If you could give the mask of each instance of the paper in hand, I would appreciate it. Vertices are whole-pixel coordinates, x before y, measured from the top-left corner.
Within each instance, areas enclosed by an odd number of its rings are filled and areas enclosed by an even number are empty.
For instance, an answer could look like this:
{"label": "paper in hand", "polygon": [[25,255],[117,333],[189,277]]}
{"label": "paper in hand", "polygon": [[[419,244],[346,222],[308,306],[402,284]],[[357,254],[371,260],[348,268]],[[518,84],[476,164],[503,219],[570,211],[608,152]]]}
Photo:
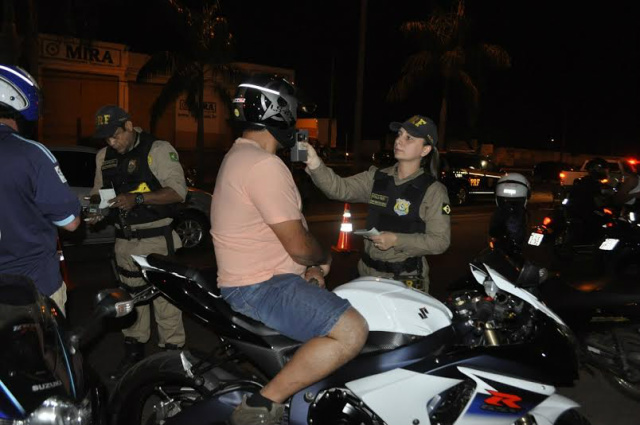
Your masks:
{"label": "paper in hand", "polygon": [[117,196],[116,195],[114,188],[110,188],[108,189],[100,189],[99,191],[101,199],[101,201],[99,207],[101,209],[107,208],[111,206],[113,204],[109,202],[109,201]]}
{"label": "paper in hand", "polygon": [[375,227],[369,230],[365,229],[362,229],[354,230],[354,235],[357,235],[367,237],[375,236],[380,235],[380,233]]}

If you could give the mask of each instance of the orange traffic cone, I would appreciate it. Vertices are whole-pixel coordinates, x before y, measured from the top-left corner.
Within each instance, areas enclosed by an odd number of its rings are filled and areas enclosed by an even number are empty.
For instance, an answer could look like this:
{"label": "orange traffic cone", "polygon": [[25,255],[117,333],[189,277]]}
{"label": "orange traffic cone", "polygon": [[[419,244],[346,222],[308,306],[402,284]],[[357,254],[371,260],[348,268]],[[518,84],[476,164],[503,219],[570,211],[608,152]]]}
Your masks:
{"label": "orange traffic cone", "polygon": [[350,252],[352,251],[350,239],[351,232],[353,231],[353,226],[351,222],[351,215],[348,203],[345,203],[343,217],[342,222],[340,228],[340,232],[338,240],[337,245],[332,247],[333,250],[339,252]]}

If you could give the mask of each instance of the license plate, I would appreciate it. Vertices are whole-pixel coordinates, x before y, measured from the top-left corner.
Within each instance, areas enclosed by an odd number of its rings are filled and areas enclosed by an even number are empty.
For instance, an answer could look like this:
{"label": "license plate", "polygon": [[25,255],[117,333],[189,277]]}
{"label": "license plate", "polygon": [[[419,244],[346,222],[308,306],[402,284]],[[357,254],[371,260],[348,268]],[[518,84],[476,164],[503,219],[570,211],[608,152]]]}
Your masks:
{"label": "license plate", "polygon": [[533,232],[530,236],[528,243],[529,245],[538,246],[541,244],[544,237],[544,235],[539,233]]}
{"label": "license plate", "polygon": [[619,241],[618,239],[606,238],[602,243],[599,248],[600,250],[604,250],[609,251],[613,250],[618,243]]}

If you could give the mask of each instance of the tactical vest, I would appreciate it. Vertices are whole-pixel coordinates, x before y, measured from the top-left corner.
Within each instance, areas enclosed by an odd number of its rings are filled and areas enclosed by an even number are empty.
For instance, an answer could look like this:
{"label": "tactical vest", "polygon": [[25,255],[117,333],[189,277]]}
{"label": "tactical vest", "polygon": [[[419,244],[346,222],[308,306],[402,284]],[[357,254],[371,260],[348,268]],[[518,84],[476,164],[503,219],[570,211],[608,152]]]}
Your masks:
{"label": "tactical vest", "polygon": [[402,185],[396,186],[393,175],[389,175],[377,169],[374,179],[373,187],[369,202],[369,210],[367,220],[367,228],[370,229],[374,227],[378,230],[399,233],[421,233],[425,231],[426,225],[419,215],[420,206],[428,188],[436,179],[427,172]]}
{"label": "tactical vest", "polygon": [[[106,147],[106,152],[102,168],[103,188],[114,188],[116,194],[127,193],[145,193],[160,190],[162,186],[149,167],[148,159],[151,148],[156,139],[150,134],[142,132],[138,135],[138,144],[128,152],[122,155],[110,146]],[[177,210],[177,204],[159,205],[149,205],[143,204],[135,206],[127,215],[126,222],[130,225],[150,222],[169,217],[173,217]],[[116,220],[119,212],[113,208],[110,213],[110,218]]]}

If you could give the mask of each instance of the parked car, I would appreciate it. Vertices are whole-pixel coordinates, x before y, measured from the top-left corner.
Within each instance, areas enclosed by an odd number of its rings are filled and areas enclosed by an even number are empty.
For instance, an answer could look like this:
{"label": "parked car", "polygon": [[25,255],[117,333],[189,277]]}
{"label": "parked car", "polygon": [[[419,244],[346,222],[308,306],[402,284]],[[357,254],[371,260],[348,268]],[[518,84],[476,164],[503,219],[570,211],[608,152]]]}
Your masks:
{"label": "parked car", "polygon": [[[621,181],[624,174],[638,172],[636,167],[637,161],[634,159],[606,159],[609,171],[609,184],[614,187]],[[565,190],[569,190],[573,184],[575,180],[588,174],[586,167],[591,159],[586,159],[580,168],[576,170],[570,169],[561,170],[560,183]]]}
{"label": "parked car", "polygon": [[[205,244],[209,239],[207,235],[210,225],[210,218],[211,194],[189,186],[185,203],[180,204],[179,211],[173,222],[174,228],[180,237],[184,248],[193,248]],[[95,171],[95,157],[98,150],[90,147],[76,146],[58,146],[49,148],[59,162],[62,171],[72,189],[77,194],[84,210],[89,206],[89,193],[93,186]],[[113,243],[115,239],[115,230],[113,225],[99,223],[95,226],[87,226],[83,221],[82,228],[75,232],[63,234],[63,241],[66,245],[79,243],[88,244]]]}
{"label": "parked car", "polygon": [[573,170],[572,166],[566,163],[558,161],[542,161],[533,166],[533,183],[559,183],[560,179],[560,173],[564,170]]}
{"label": "parked car", "polygon": [[440,153],[440,160],[441,180],[448,189],[450,201],[454,205],[463,205],[469,202],[473,198],[481,196],[494,195],[497,180],[505,174],[499,168],[489,157],[472,153],[450,151],[445,153]]}

